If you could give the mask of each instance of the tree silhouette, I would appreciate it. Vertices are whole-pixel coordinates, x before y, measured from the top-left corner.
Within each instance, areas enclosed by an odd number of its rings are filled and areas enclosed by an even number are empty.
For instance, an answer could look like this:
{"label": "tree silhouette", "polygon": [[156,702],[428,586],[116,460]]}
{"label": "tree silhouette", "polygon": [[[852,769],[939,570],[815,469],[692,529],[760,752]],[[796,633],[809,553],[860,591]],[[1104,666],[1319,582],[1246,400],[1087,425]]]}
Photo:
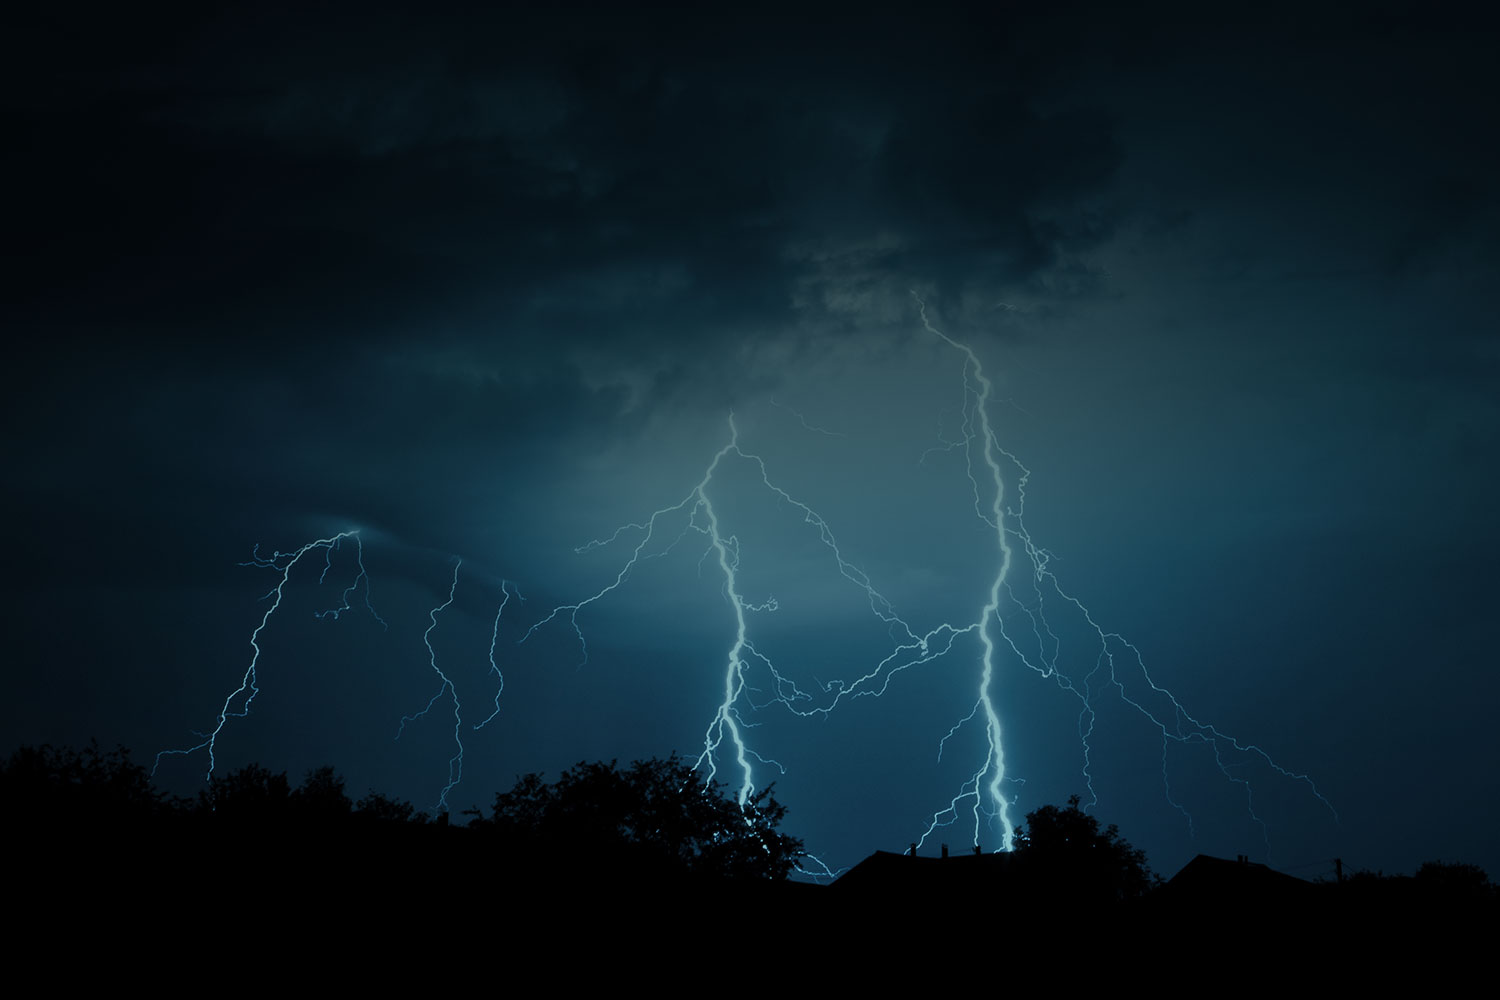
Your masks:
{"label": "tree silhouette", "polygon": [[198,811],[203,814],[211,814],[220,822],[231,821],[236,823],[255,824],[283,821],[289,817],[292,798],[292,791],[285,772],[275,773],[257,764],[250,764],[239,769],[213,777],[198,796]]}
{"label": "tree silhouette", "polygon": [[372,791],[355,804],[353,816],[362,824],[401,825],[422,825],[428,823],[428,816],[419,810],[409,801],[396,799],[385,794]]}
{"label": "tree silhouette", "polygon": [[537,774],[526,775],[508,792],[497,794],[493,815],[473,824],[511,844],[521,846],[553,869],[598,878],[622,879],[682,876],[784,880],[803,851],[800,840],[776,831],[786,812],[766,788],[754,796],[742,807],[674,754],[671,758],[637,761],[622,771],[615,761],[578,764],[549,785]]}
{"label": "tree silhouette", "polygon": [[1490,881],[1486,872],[1480,866],[1464,863],[1448,863],[1437,861],[1430,861],[1423,864],[1413,878],[1419,888],[1430,896],[1443,897],[1454,901],[1493,902],[1496,896],[1496,888]]}
{"label": "tree silhouette", "polygon": [[18,748],[0,767],[0,799],[13,809],[24,807],[31,811],[27,819],[29,827],[80,827],[95,824],[105,817],[113,824],[160,819],[177,805],[153,785],[147,770],[129,760],[129,751],[122,747],[104,752],[95,741],[82,751],[48,746]]}
{"label": "tree silhouette", "polygon": [[325,765],[308,772],[303,783],[291,794],[291,805],[295,813],[306,821],[314,823],[333,823],[349,818],[354,806],[345,791],[345,780],[332,766]]}
{"label": "tree silhouette", "polygon": [[1081,810],[1076,794],[1063,809],[1048,804],[1028,814],[1026,827],[1017,840],[1017,863],[1027,880],[1057,890],[1060,900],[1119,901],[1143,896],[1159,881],[1149,868],[1144,851],[1130,846],[1113,824],[1101,830],[1099,820]]}

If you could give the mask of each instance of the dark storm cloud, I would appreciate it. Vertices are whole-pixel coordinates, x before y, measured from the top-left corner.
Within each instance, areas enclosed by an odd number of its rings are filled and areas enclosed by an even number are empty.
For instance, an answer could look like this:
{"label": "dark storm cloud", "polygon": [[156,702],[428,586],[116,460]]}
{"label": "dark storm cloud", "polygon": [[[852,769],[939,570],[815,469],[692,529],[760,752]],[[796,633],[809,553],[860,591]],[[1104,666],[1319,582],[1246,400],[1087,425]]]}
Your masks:
{"label": "dark storm cloud", "polygon": [[1098,219],[1073,219],[1072,200],[1106,182],[1119,157],[1106,117],[1086,109],[1044,114],[1016,72],[972,36],[1004,38],[1004,22],[956,22],[910,50],[877,25],[539,14],[414,22],[365,12],[286,19],[264,14],[192,19],[164,35],[136,26],[126,45],[66,47],[35,61],[11,129],[21,187],[42,194],[26,201],[15,231],[30,250],[11,306],[31,321],[179,343],[212,328],[217,352],[277,362],[308,347],[411,339],[475,341],[521,326],[557,333],[550,343],[623,342],[621,351],[680,349],[757,326],[785,327],[808,250],[837,254],[883,239],[883,253],[863,262],[909,281],[1022,280],[1103,234]]}
{"label": "dark storm cloud", "polygon": [[[777,361],[875,342],[874,328],[911,286],[931,290],[954,309],[972,295],[999,309],[1013,291],[1033,291],[1039,316],[1071,298],[1109,292],[1106,274],[1087,252],[1134,225],[1165,246],[1205,243],[1208,274],[1243,283],[1260,273],[1408,280],[1478,254],[1493,213],[1494,138],[1471,114],[1485,79],[1476,34],[1379,6],[1355,20],[1317,13],[1220,22],[1189,10],[1158,17],[1079,6],[835,17],[626,13],[609,7],[403,15],[357,8],[73,16],[37,12],[12,35],[6,107],[15,203],[8,227],[20,254],[6,276],[5,325],[33,333],[38,367],[7,404],[68,435],[84,433],[57,402],[94,381],[138,442],[153,413],[197,412],[200,429],[182,452],[242,469],[248,451],[276,452],[270,428],[358,425],[399,453],[418,424],[432,440],[527,444],[537,431],[629,430],[660,402],[774,389]],[[246,408],[264,410],[262,438],[211,442],[202,427],[235,426]],[[1224,207],[1253,221],[1301,216],[1312,242],[1224,217]],[[338,475],[348,476],[364,446],[330,431]],[[1426,366],[1469,365],[1484,355],[1464,348],[1462,359],[1423,359]],[[182,388],[189,372],[219,387],[207,394]],[[1473,341],[1472,323],[1442,323],[1441,330]],[[1382,366],[1379,350],[1366,349],[1357,364]],[[1132,166],[1157,183],[1133,187]]]}
{"label": "dark storm cloud", "polygon": [[[292,505],[358,492],[365,515],[412,527],[428,503],[421,490],[378,490],[388,468],[417,462],[416,484],[445,480],[442,454],[480,447],[498,463],[580,428],[595,448],[639,425],[661,401],[722,408],[728,385],[773,390],[777,367],[807,337],[857,343],[870,296],[902,296],[913,283],[949,294],[1028,281],[1050,270],[1053,288],[1087,274],[1073,255],[1109,234],[1109,215],[1082,200],[1104,188],[1121,159],[1107,115],[1084,105],[1048,110],[1034,52],[1021,62],[1006,16],[941,20],[915,41],[886,21],[649,18],[612,11],[405,17],[354,8],[305,12],[187,10],[153,21],[114,13],[80,21],[42,12],[20,35],[7,102],[13,185],[22,192],[8,225],[22,253],[7,277],[6,326],[33,332],[36,373],[8,405],[49,430],[19,454],[20,462],[69,469],[36,495],[77,497],[79,482],[152,482],[190,465],[194,490],[164,510],[121,514],[177,522],[185,511],[223,509],[252,494],[259,509],[274,508],[288,478]],[[100,429],[66,411],[81,392],[116,419]],[[778,361],[724,366],[725,349],[767,353]]]}

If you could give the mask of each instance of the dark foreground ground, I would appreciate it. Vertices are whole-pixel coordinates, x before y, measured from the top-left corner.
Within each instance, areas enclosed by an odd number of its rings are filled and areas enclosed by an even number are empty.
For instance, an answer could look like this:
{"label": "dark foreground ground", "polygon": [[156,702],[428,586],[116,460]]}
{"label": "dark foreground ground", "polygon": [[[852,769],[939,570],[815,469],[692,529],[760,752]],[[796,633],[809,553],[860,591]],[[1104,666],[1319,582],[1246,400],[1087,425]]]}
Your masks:
{"label": "dark foreground ground", "polygon": [[[675,764],[579,768],[566,796],[535,783],[498,797],[494,816],[465,826],[429,821],[409,805],[374,797],[350,804],[332,770],[316,772],[296,791],[279,775],[252,769],[218,780],[197,801],[167,800],[123,754],[86,751],[22,751],[0,771],[5,843],[3,952],[16,997],[48,990],[215,994],[274,984],[278,989],[480,990],[550,996],[599,989],[648,995],[862,988],[919,995],[1108,983],[1173,993],[1313,986],[1336,988],[1474,989],[1488,978],[1500,926],[1494,888],[1477,868],[1441,865],[1412,877],[1357,876],[1336,884],[1311,884],[1251,863],[1199,857],[1163,885],[1152,885],[1140,854],[1071,809],[1032,814],[1030,846],[1020,854],[919,858],[879,851],[829,886],[723,872],[785,872],[797,842],[758,834],[747,842],[738,806],[727,824],[714,812],[667,834],[685,815]],[[662,771],[672,779],[629,792],[619,810],[604,808],[625,779]],[[1048,849],[1042,819],[1086,823]]]}
{"label": "dark foreground ground", "polygon": [[475,986],[553,993],[578,984],[625,984],[670,993],[861,984],[946,993],[965,982],[995,988],[1028,980],[1138,983],[1154,989],[1218,990],[1271,981],[1373,986],[1396,980],[1432,988],[1469,981],[1490,969],[1499,924],[1493,899],[1443,897],[1394,880],[1252,888],[1227,882],[1161,888],[1141,899],[1111,904],[988,877],[977,867],[926,880],[912,866],[863,881],[833,886],[678,878],[534,852],[512,852],[457,830],[429,826],[358,836],[120,831],[104,826],[12,840],[6,889],[10,965],[77,984],[235,990],[248,981],[367,988]]}

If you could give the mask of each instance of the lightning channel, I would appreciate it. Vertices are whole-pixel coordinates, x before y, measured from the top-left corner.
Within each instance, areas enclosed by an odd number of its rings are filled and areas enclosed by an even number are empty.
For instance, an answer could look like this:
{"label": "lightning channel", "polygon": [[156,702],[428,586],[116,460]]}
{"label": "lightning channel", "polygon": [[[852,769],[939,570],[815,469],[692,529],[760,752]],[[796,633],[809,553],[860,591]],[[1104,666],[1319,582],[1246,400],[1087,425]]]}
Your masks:
{"label": "lightning channel", "polygon": [[501,580],[502,598],[495,616],[488,656],[491,673],[496,677],[497,686],[493,710],[489,716],[473,727],[476,731],[482,729],[499,714],[501,697],[505,686],[504,675],[500,668],[496,659],[496,651],[499,640],[500,623],[505,609],[513,595],[523,603],[525,599],[509,580]]}
{"label": "lightning channel", "polygon": [[[971,627],[977,631],[982,647],[981,666],[975,713],[982,711],[988,752],[985,760],[969,781],[973,791],[964,791],[950,803],[949,809],[937,814],[918,843],[919,847],[942,822],[941,817],[949,812],[956,818],[959,800],[973,796],[974,844],[978,846],[986,815],[994,815],[1001,824],[1002,850],[1009,851],[1013,848],[1015,828],[1002,787],[1006,777],[1002,724],[992,696],[995,667],[996,641],[991,632],[991,619],[997,619],[1001,598],[1013,560],[1013,552],[1008,540],[1004,506],[1005,486],[998,456],[999,446],[990,421],[987,407],[993,386],[975,352],[936,329],[927,317],[925,302],[913,292],[924,328],[965,355],[964,378],[966,393],[972,395],[972,405],[966,407],[962,431],[968,478],[974,490],[976,513],[994,530],[998,564],[977,622]],[[989,471],[994,494],[987,515],[980,509],[979,488],[970,458],[976,418],[984,462]]]}
{"label": "lightning channel", "polygon": [[461,706],[456,688],[448,675],[438,666],[436,653],[431,641],[431,635],[437,626],[437,615],[454,603],[461,559],[455,559],[452,580],[447,598],[444,602],[429,611],[430,624],[423,634],[424,643],[429,651],[429,663],[432,670],[440,678],[440,685],[437,691],[422,709],[410,715],[402,717],[396,736],[398,741],[409,723],[425,717],[445,693],[449,695],[453,708],[454,725],[453,734],[456,750],[448,763],[448,779],[439,795],[435,811],[446,814],[449,810],[447,795],[461,780],[465,749],[462,740]]}
{"label": "lightning channel", "polygon": [[848,438],[847,433],[833,431],[810,423],[802,412],[778,401],[774,396],[768,400],[772,406],[781,409],[795,417],[803,428],[808,431],[835,438]]}
{"label": "lightning channel", "polygon": [[[944,622],[925,632],[915,629],[874,585],[866,573],[846,558],[832,529],[821,514],[773,481],[763,456],[744,448],[734,415],[728,417],[729,439],[710,459],[699,482],[680,501],[654,511],[645,520],[622,525],[606,537],[577,548],[578,553],[608,547],[637,532],[639,537],[612,578],[596,592],[574,603],[556,606],[529,629],[522,643],[553,621],[565,620],[574,633],[587,663],[587,646],[579,619],[580,613],[624,585],[643,560],[663,556],[695,533],[706,541],[699,565],[711,557],[733,616],[733,635],[723,660],[721,698],[705,730],[695,768],[703,773],[705,784],[715,782],[722,760],[737,770],[736,799],[743,809],[751,806],[757,786],[755,763],[764,763],[785,773],[781,764],[756,752],[747,739],[748,713],[778,706],[804,719],[828,715],[846,700],[884,695],[899,674],[947,655],[959,637],[982,630],[983,620],[956,625]],[[865,597],[869,610],[894,640],[892,650],[852,678],[818,682],[814,688],[803,688],[777,666],[773,659],[756,647],[750,635],[753,616],[779,610],[775,597],[754,603],[746,598],[739,581],[740,542],[722,523],[712,488],[725,462],[732,460],[748,464],[775,502],[798,512],[830,555],[837,573]],[[998,770],[986,765],[973,780],[998,789],[1004,762]],[[769,693],[760,705],[749,696],[751,671],[763,672],[767,681],[755,688]],[[982,781],[990,770],[998,771],[992,782]]]}
{"label": "lightning channel", "polygon": [[347,538],[353,540],[359,572],[343,592],[341,606],[316,613],[315,617],[337,619],[351,608],[350,597],[363,589],[364,603],[370,614],[384,627],[386,623],[375,611],[369,595],[369,579],[363,561],[363,546],[357,530],[348,530],[323,539],[314,540],[291,552],[274,551],[270,556],[261,556],[258,545],[253,549],[251,559],[239,565],[274,570],[280,575],[277,584],[261,599],[271,603],[250,636],[251,658],[238,686],[225,698],[212,729],[197,734],[201,741],[187,748],[158,751],[151,773],[153,777],[165,756],[190,755],[201,750],[206,751],[208,760],[205,780],[211,779],[216,766],[217,741],[229,719],[247,717],[258,692],[258,667],[262,651],[259,639],[280,606],[293,569],[309,553],[322,550],[324,554],[324,564],[318,583],[323,583],[332,567],[333,554]]}
{"label": "lightning channel", "polygon": [[[1233,773],[1239,759],[1257,759],[1281,777],[1306,785],[1311,794],[1338,819],[1337,811],[1309,775],[1282,766],[1260,746],[1240,740],[1191,714],[1175,695],[1152,678],[1140,649],[1118,632],[1104,629],[1081,600],[1065,589],[1051,568],[1052,554],[1034,542],[1024,522],[1025,492],[1031,471],[999,443],[987,412],[992,387],[975,352],[932,325],[924,301],[913,291],[924,330],[963,353],[965,402],[959,438],[923,455],[939,450],[962,450],[974,495],[976,515],[995,532],[999,559],[979,631],[985,649],[978,710],[984,709],[992,756],[949,807],[935,815],[929,831],[955,821],[960,804],[973,796],[976,826],[980,817],[979,783],[988,776],[991,805],[1006,826],[1006,849],[1011,845],[1011,831],[999,785],[1004,778],[999,722],[989,697],[996,647],[990,624],[1021,665],[1050,680],[1079,701],[1078,731],[1083,751],[1083,773],[1092,806],[1097,800],[1092,775],[1095,698],[1108,688],[1159,731],[1162,741],[1162,778],[1165,800],[1185,818],[1190,834],[1195,829],[1192,815],[1172,792],[1166,752],[1172,744],[1208,744],[1223,777],[1244,789],[1249,816],[1260,827],[1269,854],[1269,834],[1266,822],[1255,812],[1253,788],[1248,778]],[[1093,668],[1081,678],[1070,677],[1057,666],[1063,642],[1047,619],[1048,596],[1079,613],[1097,644]],[[1030,577],[1031,604],[1019,599],[1009,578],[1018,545]],[[993,490],[991,503],[984,510],[972,458],[977,438]],[[1003,593],[1011,617],[1024,617],[1031,639],[1024,651],[1000,610]],[[1006,501],[1002,460],[1016,469],[1014,503]],[[1148,699],[1161,703],[1161,710],[1147,706]]]}

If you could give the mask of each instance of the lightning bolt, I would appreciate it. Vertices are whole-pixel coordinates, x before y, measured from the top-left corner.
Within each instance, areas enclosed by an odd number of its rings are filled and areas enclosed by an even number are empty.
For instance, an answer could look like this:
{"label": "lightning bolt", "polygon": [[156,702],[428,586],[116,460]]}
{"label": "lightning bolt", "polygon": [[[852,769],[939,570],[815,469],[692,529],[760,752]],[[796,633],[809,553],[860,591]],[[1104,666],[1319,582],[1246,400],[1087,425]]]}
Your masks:
{"label": "lightning bolt", "polygon": [[[429,611],[430,626],[423,633],[424,642],[429,652],[429,663],[432,670],[440,678],[440,686],[424,707],[415,713],[402,717],[396,737],[399,741],[407,724],[423,718],[446,692],[452,700],[454,723],[453,735],[456,751],[449,761],[448,780],[440,792],[435,812],[448,813],[447,795],[461,780],[465,749],[461,737],[461,707],[456,688],[447,674],[438,666],[436,654],[431,642],[431,635],[437,626],[437,615],[451,605],[455,598],[461,559],[455,559],[452,581],[447,599]],[[496,627],[498,631],[499,616],[497,612]],[[504,600],[500,606],[503,613]]]}
{"label": "lightning bolt", "polygon": [[[925,302],[914,294],[924,328],[965,355],[965,391],[974,398],[963,426],[966,462],[978,514],[994,531],[999,563],[978,620],[975,624],[983,649],[975,713],[983,711],[988,749],[987,758],[971,778],[972,792],[962,792],[950,802],[949,810],[956,815],[958,803],[972,794],[976,846],[979,842],[984,802],[981,785],[985,786],[993,815],[997,816],[1002,826],[1002,850],[1012,850],[1015,828],[1001,787],[1006,777],[1002,725],[992,698],[996,644],[990,630],[991,619],[998,619],[1000,600],[1014,557],[1008,540],[1004,506],[1005,486],[997,453],[1002,453],[989,420],[987,405],[993,387],[974,351],[937,330],[927,318]],[[969,457],[975,430],[971,418],[977,418],[983,458],[993,485],[993,497],[988,515],[979,509],[979,487]],[[941,824],[939,812],[918,842],[918,847]]]}
{"label": "lightning bolt", "polygon": [[[1095,802],[1092,771],[1095,683],[1102,670],[1122,701],[1159,729],[1162,740],[1162,775],[1166,801],[1184,816],[1192,832],[1193,816],[1172,794],[1166,751],[1171,744],[1208,743],[1219,769],[1227,780],[1244,787],[1249,815],[1259,825],[1269,853],[1269,837],[1265,822],[1255,811],[1252,785],[1246,778],[1233,774],[1227,752],[1258,759],[1282,777],[1303,783],[1337,820],[1338,813],[1309,776],[1280,766],[1262,747],[1242,741],[1191,715],[1173,693],[1153,680],[1139,649],[1119,633],[1105,630],[1081,601],[1064,589],[1050,568],[1051,554],[1034,543],[1024,524],[1025,488],[1031,472],[1011,453],[1000,445],[987,413],[992,387],[976,354],[935,327],[927,316],[925,302],[913,291],[924,329],[963,354],[965,403],[960,440],[944,444],[963,450],[977,515],[994,531],[999,558],[979,631],[985,649],[977,712],[983,708],[991,755],[973,779],[973,790],[963,792],[933,819],[928,835],[969,796],[975,797],[976,837],[979,829],[979,784],[988,774],[990,799],[1005,828],[1005,849],[1011,848],[1013,832],[999,785],[1005,776],[1000,724],[989,693],[994,673],[995,640],[990,635],[990,622],[1020,663],[1079,699],[1081,706],[1078,725],[1091,804]],[[1050,593],[1080,614],[1098,643],[1094,667],[1078,682],[1057,668],[1061,641],[1045,616],[1045,593]],[[999,613],[1002,592],[1029,622],[1037,653],[1023,652]],[[1008,580],[1015,555],[1012,540],[1019,545],[1030,572],[1036,604],[1030,607],[1018,599]],[[981,509],[980,489],[971,460],[977,438],[993,490],[988,511]],[[1014,505],[1006,503],[1001,459],[1018,469]],[[1148,697],[1164,704],[1160,713],[1144,704]]]}
{"label": "lightning bolt", "polygon": [[498,644],[500,624],[504,611],[512,596],[512,590],[517,599],[524,602],[524,598],[510,581],[502,580],[502,600],[499,605],[495,616],[491,643],[489,649],[489,665],[497,680],[497,688],[494,701],[494,709],[488,717],[473,727],[476,731],[481,729],[494,719],[500,711],[500,700],[504,690],[504,676],[496,660],[496,649]]}
{"label": "lightning bolt", "polygon": [[769,401],[771,405],[783,410],[795,417],[803,428],[811,432],[834,438],[845,438],[849,436],[845,433],[834,431],[809,423],[804,414],[772,397]]}
{"label": "lightning bolt", "polygon": [[[664,556],[694,532],[707,540],[701,561],[712,555],[722,578],[722,589],[734,615],[734,635],[724,660],[722,698],[706,728],[695,768],[704,771],[706,785],[716,779],[721,752],[732,757],[740,778],[735,798],[745,808],[756,788],[753,762],[761,762],[785,772],[781,764],[761,755],[747,744],[742,704],[754,710],[778,703],[797,716],[828,715],[845,699],[884,694],[894,676],[911,667],[930,662],[950,652],[957,636],[980,630],[981,622],[955,626],[945,622],[922,634],[914,630],[860,568],[845,558],[833,531],[821,514],[772,481],[764,458],[743,448],[733,413],[728,418],[730,440],[712,456],[701,479],[680,502],[655,510],[646,520],[622,525],[606,538],[592,541],[574,551],[584,552],[614,544],[631,531],[641,536],[610,582],[577,603],[559,605],[529,628],[522,642],[553,621],[566,620],[577,638],[586,664],[587,643],[578,619],[581,612],[623,586],[643,559]],[[739,582],[740,542],[724,529],[710,489],[723,463],[731,458],[747,463],[758,473],[760,483],[777,501],[799,512],[831,556],[838,573],[866,597],[871,612],[897,640],[895,648],[857,678],[819,683],[816,693],[802,689],[753,644],[749,634],[751,614],[775,612],[779,606],[774,597],[755,605],[744,597]],[[760,707],[748,702],[748,670],[759,667],[769,676],[770,701]]]}
{"label": "lightning bolt", "polygon": [[365,606],[373,617],[385,627],[387,623],[376,613],[370,600],[368,576],[363,561],[363,548],[358,531],[350,530],[308,543],[293,552],[275,551],[270,557],[262,556],[257,545],[250,560],[239,565],[277,570],[279,581],[262,599],[272,602],[249,637],[253,655],[239,685],[224,700],[213,728],[209,731],[196,733],[202,740],[189,748],[162,750],[156,755],[151,774],[155,774],[165,756],[191,754],[201,750],[207,750],[208,766],[205,779],[211,779],[216,766],[216,743],[229,718],[242,718],[248,715],[252,704],[259,692],[257,671],[261,654],[259,638],[280,606],[293,569],[308,553],[323,550],[325,559],[318,583],[323,583],[332,567],[332,556],[345,539],[352,539],[356,548],[356,560],[359,572],[342,594],[342,602],[339,607],[316,613],[314,617],[338,619],[342,613],[351,610],[350,597],[363,589]]}
{"label": "lightning bolt", "polygon": [[803,852],[797,859],[794,869],[798,874],[817,882],[833,882],[850,869],[847,865],[836,869],[832,868],[818,857]]}

